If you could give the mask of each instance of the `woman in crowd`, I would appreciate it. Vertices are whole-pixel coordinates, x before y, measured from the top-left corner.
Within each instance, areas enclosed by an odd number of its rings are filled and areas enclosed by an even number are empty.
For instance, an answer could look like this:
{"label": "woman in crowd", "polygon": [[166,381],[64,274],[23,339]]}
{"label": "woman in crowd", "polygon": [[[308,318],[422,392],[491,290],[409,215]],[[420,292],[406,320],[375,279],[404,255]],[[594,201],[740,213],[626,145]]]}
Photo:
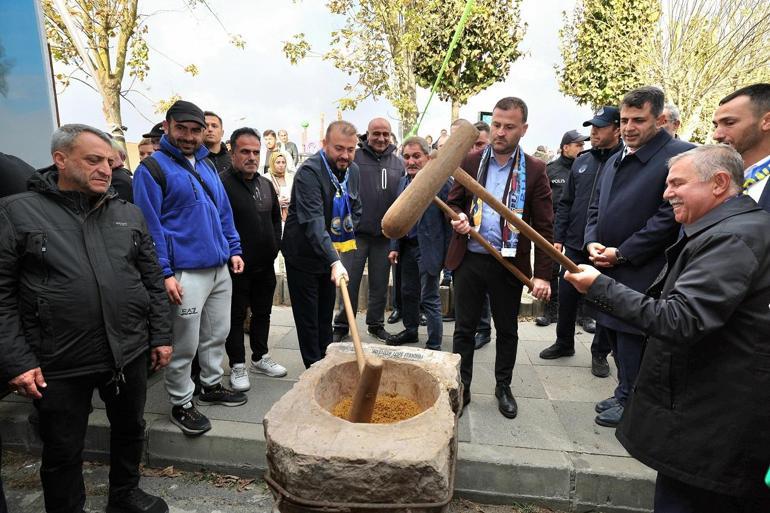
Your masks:
{"label": "woman in crowd", "polygon": [[285,223],[287,217],[293,179],[292,175],[287,172],[287,156],[282,152],[274,152],[271,156],[269,162],[269,176],[275,188],[281,208],[281,212],[282,222]]}

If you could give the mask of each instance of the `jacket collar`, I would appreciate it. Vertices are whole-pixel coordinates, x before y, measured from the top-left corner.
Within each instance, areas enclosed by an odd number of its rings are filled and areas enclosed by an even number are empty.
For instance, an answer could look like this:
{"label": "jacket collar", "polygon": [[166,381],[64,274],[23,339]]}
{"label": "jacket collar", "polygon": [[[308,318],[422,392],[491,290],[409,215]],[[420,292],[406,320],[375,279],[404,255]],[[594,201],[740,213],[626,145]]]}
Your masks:
{"label": "jacket collar", "polygon": [[663,147],[673,139],[665,129],[660,128],[655,136],[649,141],[632,154],[640,161],[645,164]]}
{"label": "jacket collar", "polygon": [[741,194],[726,201],[713,209],[692,224],[684,226],[684,231],[688,239],[728,218],[754,211],[762,210],[753,199],[746,195]]}
{"label": "jacket collar", "polygon": [[[175,146],[170,141],[165,133],[160,140],[161,149],[181,162],[188,162],[187,157]],[[201,144],[196,150],[194,154],[196,161],[202,160],[208,156],[209,152],[205,145]]]}
{"label": "jacket collar", "polygon": [[[58,188],[58,180],[59,172],[55,165],[51,166],[38,170],[29,177],[27,184],[28,190],[49,196],[54,198],[58,201],[69,203],[70,205],[79,207],[86,212],[92,208],[88,198],[84,193],[66,194]],[[105,194],[102,195],[94,205],[93,208],[97,208],[102,205],[105,201],[115,199],[118,195],[114,188],[110,186]]]}

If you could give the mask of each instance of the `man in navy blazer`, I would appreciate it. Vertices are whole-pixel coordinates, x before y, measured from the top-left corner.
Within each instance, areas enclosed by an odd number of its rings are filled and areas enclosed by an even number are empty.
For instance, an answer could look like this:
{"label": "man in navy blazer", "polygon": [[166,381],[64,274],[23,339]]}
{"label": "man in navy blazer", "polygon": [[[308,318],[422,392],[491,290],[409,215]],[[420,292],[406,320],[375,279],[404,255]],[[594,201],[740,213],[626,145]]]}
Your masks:
{"label": "man in navy blazer", "polygon": [[765,210],[770,212],[770,189],[767,185],[770,177],[770,83],[758,83],[739,89],[721,100],[713,118],[715,130],[713,136],[714,140],[731,146],[740,153],[746,167],[744,174],[746,181],[744,185],[744,193],[750,196]]}
{"label": "man in navy blazer", "polygon": [[[387,339],[388,345],[399,345],[418,342],[419,306],[421,304],[427,320],[428,338],[426,348],[440,351],[443,331],[440,296],[439,292],[440,276],[451,234],[450,226],[441,210],[431,203],[418,222],[403,238],[391,241],[389,259],[392,264],[401,263],[402,312],[405,329]],[[401,177],[398,186],[398,195],[402,193],[411,182],[414,177],[427,163],[430,158],[430,147],[426,140],[420,137],[410,137],[403,142],[402,153],[407,174]],[[443,186],[437,195],[445,202],[452,184],[451,178]]]}
{"label": "man in navy blazer", "polygon": [[[695,145],[675,139],[663,128],[664,92],[654,87],[641,87],[626,94],[620,106],[620,126],[625,148],[609,158],[598,181],[593,201],[589,207],[585,235],[585,242],[591,262],[605,274],[639,292],[644,292],[653,282],[665,264],[665,249],[676,241],[680,229],[669,203],[662,198],[668,172],[667,160]],[[644,334],[641,330],[600,311],[596,322],[605,329],[616,358],[619,383],[611,397],[596,404],[596,424],[613,427],[619,423],[629,394],[636,380],[642,357]]]}

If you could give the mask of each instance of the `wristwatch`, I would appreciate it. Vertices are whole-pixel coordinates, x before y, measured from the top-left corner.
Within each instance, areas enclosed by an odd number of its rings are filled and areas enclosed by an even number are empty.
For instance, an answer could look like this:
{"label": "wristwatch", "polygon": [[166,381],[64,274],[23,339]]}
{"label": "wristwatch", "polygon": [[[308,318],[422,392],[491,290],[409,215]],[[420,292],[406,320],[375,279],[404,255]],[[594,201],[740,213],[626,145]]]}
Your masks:
{"label": "wristwatch", "polygon": [[616,260],[618,265],[627,263],[628,259],[622,256],[621,252],[616,247],[615,252]]}

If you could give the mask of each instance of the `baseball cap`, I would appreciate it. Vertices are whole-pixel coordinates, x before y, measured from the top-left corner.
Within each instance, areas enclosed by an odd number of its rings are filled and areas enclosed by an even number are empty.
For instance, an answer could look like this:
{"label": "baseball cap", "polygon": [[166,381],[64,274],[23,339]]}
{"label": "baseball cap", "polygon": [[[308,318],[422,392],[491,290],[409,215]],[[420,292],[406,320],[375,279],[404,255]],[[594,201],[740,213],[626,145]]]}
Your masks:
{"label": "baseball cap", "polygon": [[158,138],[164,136],[163,123],[161,122],[156,124],[155,124],[149,132],[142,135],[143,138]]}
{"label": "baseball cap", "polygon": [[560,147],[569,144],[577,142],[582,142],[586,141],[590,139],[590,137],[581,134],[576,130],[571,130],[566,132],[563,136],[561,140]]}
{"label": "baseball cap", "polygon": [[584,128],[591,125],[601,128],[613,124],[620,125],[620,114],[618,108],[610,106],[604,106],[597,111],[592,119],[583,123]]}
{"label": "baseball cap", "polygon": [[206,126],[204,112],[197,106],[190,102],[182,100],[178,100],[170,107],[166,114],[166,118],[171,118],[177,122],[194,122],[199,124],[205,128]]}

